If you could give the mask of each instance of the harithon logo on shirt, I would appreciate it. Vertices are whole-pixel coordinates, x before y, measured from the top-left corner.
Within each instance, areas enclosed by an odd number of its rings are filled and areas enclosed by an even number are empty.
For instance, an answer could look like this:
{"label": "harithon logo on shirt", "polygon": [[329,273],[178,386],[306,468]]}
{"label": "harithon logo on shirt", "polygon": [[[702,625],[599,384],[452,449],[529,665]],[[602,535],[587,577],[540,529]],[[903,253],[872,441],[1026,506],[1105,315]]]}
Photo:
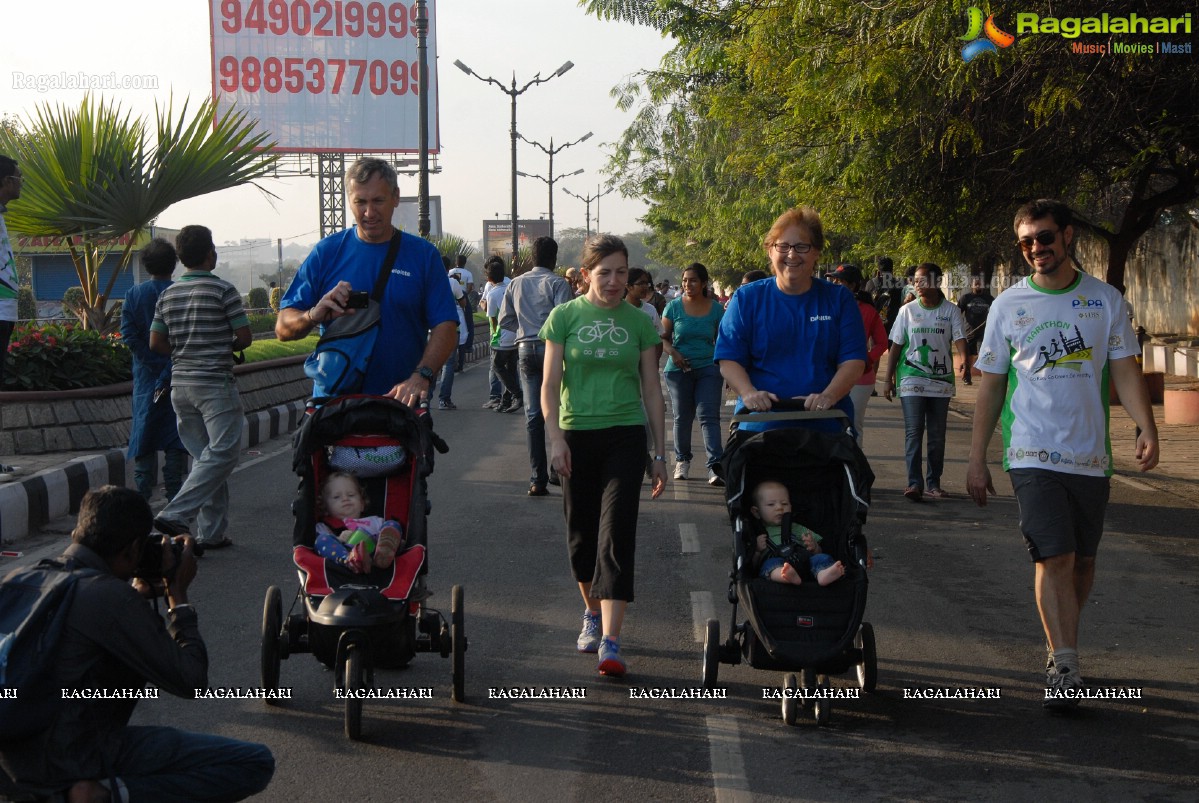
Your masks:
{"label": "harithon logo on shirt", "polygon": [[1033,335],[1041,335],[1045,332],[1049,332],[1048,344],[1042,343],[1038,346],[1040,363],[1034,370],[1034,374],[1059,368],[1078,373],[1082,371],[1085,363],[1093,362],[1092,348],[1086,344],[1077,325],[1073,326],[1074,336],[1068,337],[1064,329],[1070,325],[1055,321],[1054,326],[1059,328],[1040,327]]}

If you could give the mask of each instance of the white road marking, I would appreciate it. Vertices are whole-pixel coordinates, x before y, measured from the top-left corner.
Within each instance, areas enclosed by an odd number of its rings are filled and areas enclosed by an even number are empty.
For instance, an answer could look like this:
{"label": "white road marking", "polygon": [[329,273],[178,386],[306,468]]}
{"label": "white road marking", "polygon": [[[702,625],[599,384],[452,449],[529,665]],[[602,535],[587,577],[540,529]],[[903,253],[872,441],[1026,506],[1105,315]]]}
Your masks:
{"label": "white road marking", "polygon": [[1113,474],[1112,478],[1137,490],[1151,492],[1159,490],[1153,486],[1120,474]]}
{"label": "white road marking", "polygon": [[696,525],[691,523],[680,523],[679,528],[681,547],[681,553],[686,554],[694,554],[699,552],[699,543]]}
{"label": "white road marking", "polygon": [[283,445],[271,452],[262,452],[256,457],[246,460],[241,461],[234,470],[235,473],[275,457],[284,451],[291,452],[290,438],[280,438]]}
{"label": "white road marking", "polygon": [[740,743],[739,730],[735,719],[729,715],[711,715],[706,717],[713,783],[716,803],[747,803],[752,800],[745,774],[745,768]]}
{"label": "white road marking", "polygon": [[694,641],[703,643],[706,637],[707,620],[716,618],[713,595],[707,591],[694,591],[690,593],[693,624]]}

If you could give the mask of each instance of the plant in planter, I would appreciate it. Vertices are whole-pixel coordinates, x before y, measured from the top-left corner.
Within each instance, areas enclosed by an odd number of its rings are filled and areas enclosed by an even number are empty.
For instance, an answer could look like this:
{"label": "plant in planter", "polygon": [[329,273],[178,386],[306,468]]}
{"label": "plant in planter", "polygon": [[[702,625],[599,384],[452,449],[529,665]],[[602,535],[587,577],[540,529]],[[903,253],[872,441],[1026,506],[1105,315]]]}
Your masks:
{"label": "plant in planter", "polygon": [[131,380],[131,353],[120,340],[119,334],[105,335],[93,330],[86,330],[78,324],[31,325],[19,326],[13,333],[6,362],[3,391],[51,391],[95,387]]}

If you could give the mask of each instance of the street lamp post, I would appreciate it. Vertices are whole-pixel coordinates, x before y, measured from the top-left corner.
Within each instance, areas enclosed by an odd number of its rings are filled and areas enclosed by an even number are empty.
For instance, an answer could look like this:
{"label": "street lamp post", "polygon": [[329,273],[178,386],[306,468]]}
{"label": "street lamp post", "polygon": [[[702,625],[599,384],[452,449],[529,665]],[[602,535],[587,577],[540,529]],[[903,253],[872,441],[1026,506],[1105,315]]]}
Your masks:
{"label": "street lamp post", "polygon": [[591,214],[590,216],[591,203],[595,200],[597,208],[596,222],[598,232],[598,199],[611,192],[615,188],[611,186],[601,192],[597,186],[597,194],[587,197],[574,193],[563,187],[564,192],[584,202],[586,206],[587,235],[589,238],[591,233],[590,228]]}
{"label": "street lamp post", "polygon": [[539,179],[548,185],[549,191],[549,208],[548,212],[549,224],[549,236],[552,238],[554,234],[553,191],[553,187],[557,180],[562,178],[575,176],[584,173],[584,169],[581,168],[573,172],[555,176],[551,173],[549,178],[536,174],[526,173],[518,170],[517,175],[523,177]]}
{"label": "street lamp post", "polygon": [[506,88],[503,83],[492,77],[485,77],[476,73],[460,60],[455,60],[454,65],[467,74],[487,83],[493,84],[511,98],[511,198],[512,230],[512,266],[515,267],[519,248],[519,232],[517,194],[517,147],[516,98],[535,85],[544,83],[569,71],[574,65],[568,60],[547,78],[541,78],[540,73],[518,90],[514,72],[511,83],[511,88]]}
{"label": "street lamp post", "polygon": [[521,135],[518,136],[526,142],[539,148],[549,156],[549,162],[548,179],[538,176],[529,176],[540,178],[549,185],[549,219],[550,237],[554,237],[553,194],[553,184],[559,178],[576,175],[584,172],[581,168],[573,173],[559,175],[555,177],[553,173],[553,163],[554,155],[571,146],[582,143],[594,135],[590,131],[578,139],[555,148],[551,137],[549,147]]}
{"label": "street lamp post", "polygon": [[426,0],[416,0],[417,16],[415,28],[419,63],[418,89],[420,95],[419,102],[418,132],[419,138],[418,221],[418,231],[420,236],[427,239],[430,232],[429,192],[429,179],[428,72],[428,58],[427,53],[428,23]]}

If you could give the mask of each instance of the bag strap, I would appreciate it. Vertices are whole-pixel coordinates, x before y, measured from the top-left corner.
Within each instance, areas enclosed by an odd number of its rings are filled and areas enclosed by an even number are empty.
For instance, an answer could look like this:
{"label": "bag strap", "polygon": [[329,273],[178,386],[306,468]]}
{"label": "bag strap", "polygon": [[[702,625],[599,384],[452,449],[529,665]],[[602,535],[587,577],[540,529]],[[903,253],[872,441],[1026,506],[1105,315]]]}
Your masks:
{"label": "bag strap", "polygon": [[402,239],[402,232],[398,229],[393,229],[393,233],[386,256],[382,265],[372,292],[371,298],[377,302],[381,302],[383,292],[389,277],[391,267],[394,263],[399,251]]}

